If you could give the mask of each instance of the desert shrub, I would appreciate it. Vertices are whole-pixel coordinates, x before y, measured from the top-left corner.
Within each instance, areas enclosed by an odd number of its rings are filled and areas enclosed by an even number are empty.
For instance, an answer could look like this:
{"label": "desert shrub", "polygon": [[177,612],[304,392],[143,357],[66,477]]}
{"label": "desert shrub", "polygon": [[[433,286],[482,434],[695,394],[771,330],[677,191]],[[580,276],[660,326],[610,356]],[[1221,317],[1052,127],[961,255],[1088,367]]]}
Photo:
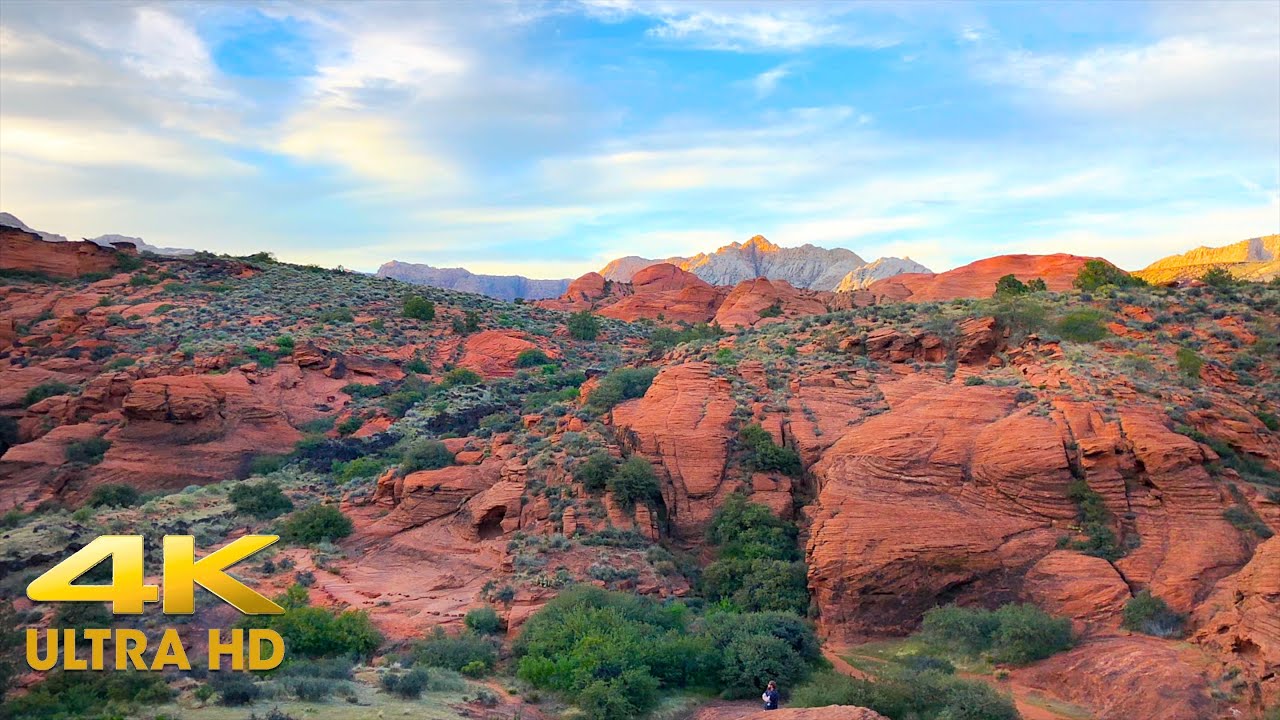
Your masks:
{"label": "desert shrub", "polygon": [[430,674],[425,668],[414,668],[404,673],[384,673],[381,678],[381,684],[383,689],[404,699],[412,699],[420,697],[430,684]]}
{"label": "desert shrub", "polygon": [[618,463],[610,454],[604,451],[597,451],[588,457],[573,470],[573,476],[588,492],[598,492],[604,490],[616,472]]}
{"label": "desert shrub", "polygon": [[1027,285],[1022,282],[1014,274],[1008,274],[999,278],[996,283],[993,296],[998,297],[1004,297],[1027,294],[1030,291]]}
{"label": "desert shrub", "polygon": [[978,313],[993,316],[1001,329],[1008,332],[1012,343],[1019,343],[1029,335],[1042,332],[1048,327],[1048,312],[1042,300],[1036,296],[1025,295],[1021,296],[1005,296],[981,303],[974,306]]}
{"label": "desert shrub", "polygon": [[935,646],[967,656],[985,655],[995,662],[1015,664],[1023,664],[1047,657],[1070,647],[1072,642],[1070,620],[1055,618],[1032,605],[1008,604],[994,611],[964,608],[953,605],[932,609],[925,614],[921,632],[922,638]]}
{"label": "desert shrub", "polygon": [[288,517],[283,526],[283,533],[286,538],[294,542],[306,544],[337,540],[350,535],[353,530],[352,521],[337,508],[330,505],[313,505],[293,513]]}
{"label": "desert shrub", "polygon": [[730,690],[729,697],[748,697],[756,695],[765,688],[771,679],[786,687],[791,685],[804,676],[807,669],[803,661],[785,641],[771,635],[742,634],[734,638],[723,651],[720,682]]}
{"label": "desert shrub", "polygon": [[349,308],[342,306],[326,309],[318,314],[317,319],[321,322],[327,324],[335,324],[350,323],[354,321],[354,316],[352,312]]}
{"label": "desert shrub", "polygon": [[688,342],[697,342],[714,339],[723,336],[726,332],[717,324],[700,323],[691,327],[680,329],[665,327],[656,328],[650,333],[649,340],[652,348],[656,350],[664,349]]}
{"label": "desert shrub", "polygon": [[809,604],[806,569],[796,545],[798,530],[794,525],[775,516],[767,507],[749,502],[742,494],[734,494],[728,498],[713,518],[707,530],[707,539],[718,547],[718,558],[704,569],[699,586],[702,594],[711,601],[727,601],[743,611],[783,611],[801,614],[806,612]]}
{"label": "desert shrub", "polygon": [[379,384],[348,383],[340,390],[354,398],[367,398],[380,397],[387,394],[387,389]]}
{"label": "desert shrub", "polygon": [[363,426],[364,422],[363,418],[359,415],[353,414],[336,424],[335,428],[339,435],[344,436],[350,435],[358,430]]}
{"label": "desert shrub", "polygon": [[873,681],[858,679],[830,671],[814,676],[811,681],[796,688],[789,704],[798,707],[820,707],[830,705],[851,705],[870,708],[890,718],[920,720],[1017,720],[1021,717],[1011,699],[983,682],[959,678],[944,672],[932,671],[914,672],[902,669],[893,669],[882,674]]}
{"label": "desert shrub", "polygon": [[1084,480],[1073,480],[1068,487],[1068,497],[1077,504],[1078,511],[1077,518],[1087,539],[1069,542],[1068,546],[1083,553],[1113,561],[1125,555],[1124,551],[1118,544],[1115,535],[1110,526],[1111,514],[1106,508],[1102,496],[1091,488]]}
{"label": "desert shrub", "polygon": [[1197,379],[1204,364],[1204,360],[1193,350],[1189,348],[1183,347],[1176,351],[1175,358],[1178,370],[1181,374],[1190,379]]}
{"label": "desert shrub", "polygon": [[88,499],[86,504],[92,507],[133,507],[139,504],[141,496],[138,490],[131,486],[123,484],[105,484],[94,488]]}
{"label": "desert shrub", "polygon": [[1082,309],[1069,312],[1060,318],[1055,325],[1056,332],[1065,339],[1074,342],[1085,343],[1098,341],[1110,334],[1105,324],[1106,314],[1094,309]]}
{"label": "desert shrub", "polygon": [[275,344],[279,355],[288,355],[294,352],[296,345],[295,339],[290,335],[285,334],[275,338]]}
{"label": "desert shrub", "polygon": [[527,368],[540,366],[548,364],[552,362],[550,358],[540,349],[531,348],[522,351],[518,354],[515,363],[515,367],[520,368]]}
{"label": "desert shrub", "polygon": [[294,506],[292,502],[282,491],[279,483],[272,481],[266,481],[254,484],[239,483],[228,493],[228,498],[234,505],[238,513],[245,514],[260,519],[268,519],[280,516],[292,510]]}
{"label": "desert shrub", "polygon": [[644,368],[618,368],[605,375],[588,397],[587,406],[595,412],[599,413],[607,411],[617,404],[625,400],[642,397],[647,391],[657,374],[657,368],[648,367]]}
{"label": "desert shrub", "polygon": [[402,456],[401,468],[404,472],[409,473],[424,470],[438,469],[452,465],[454,461],[454,455],[442,441],[425,439],[416,441],[407,447]]}
{"label": "desert shrub", "polygon": [[486,606],[468,611],[464,618],[464,623],[467,628],[480,635],[495,635],[500,633],[503,628],[502,620],[492,607]]}
{"label": "desert shrub", "polygon": [[249,475],[256,476],[268,475],[278,471],[283,468],[289,459],[287,455],[256,455],[250,462],[248,468]]}
{"label": "desert shrub", "polygon": [[98,720],[141,716],[140,706],[168,702],[173,696],[173,692],[159,673],[132,670],[128,671],[55,671],[29,689],[25,695],[14,697],[0,705],[0,717],[27,720],[69,720],[73,718],[91,718]]}
{"label": "desert shrub", "polygon": [[1239,530],[1252,532],[1264,539],[1269,539],[1274,534],[1270,529],[1248,506],[1242,502],[1225,510],[1222,515],[1228,523]]}
{"label": "desert shrub", "polygon": [[1118,287],[1131,287],[1148,285],[1145,281],[1122,270],[1103,260],[1089,260],[1084,265],[1073,282],[1073,286],[1081,291],[1091,292],[1107,285]]}
{"label": "desert shrub", "polygon": [[379,474],[386,467],[386,463],[377,457],[365,456],[345,462],[335,462],[332,469],[336,479],[341,483],[346,483],[358,478],[373,477]]}
{"label": "desert shrub", "polygon": [[607,482],[608,489],[622,508],[631,509],[637,504],[651,504],[662,498],[656,475],[651,464],[642,457],[633,456],[620,464]]}
{"label": "desert shrub", "polygon": [[433,302],[420,296],[414,295],[410,295],[405,298],[403,304],[403,317],[425,321],[431,321],[435,319],[436,309]]}
{"label": "desert shrub", "polygon": [[798,454],[792,449],[775,444],[767,431],[757,424],[751,424],[741,430],[739,437],[747,449],[746,463],[751,469],[761,471],[775,471],[791,476],[798,476],[802,471],[802,465]]}
{"label": "desert shrub", "polygon": [[592,341],[597,338],[601,330],[600,322],[598,318],[587,309],[579,312],[572,314],[567,322],[567,328],[570,336],[577,340]]}
{"label": "desert shrub", "polygon": [[258,699],[261,694],[261,687],[255,683],[252,676],[238,672],[225,672],[214,675],[210,680],[210,684],[219,696],[217,702],[221,705],[235,707],[249,705]]}
{"label": "desert shrub", "polygon": [[473,663],[480,663],[487,669],[492,668],[497,661],[497,643],[492,639],[470,632],[451,635],[444,632],[442,628],[436,627],[429,636],[413,644],[409,652],[415,663],[433,667],[439,667],[457,671]]}
{"label": "desert shrub", "polygon": [[24,407],[29,407],[34,404],[49,397],[66,394],[72,391],[72,386],[62,382],[52,381],[37,385],[26,392],[23,397],[22,403]]}
{"label": "desert shrub", "polygon": [[440,385],[446,388],[457,386],[466,386],[479,384],[484,381],[482,377],[474,371],[464,368],[457,368],[445,374],[441,380]]}
{"label": "desert shrub", "polygon": [[1164,600],[1154,595],[1148,590],[1142,590],[1126,603],[1122,616],[1124,627],[1133,631],[1164,638],[1181,637],[1185,620],[1183,616],[1169,608]]}
{"label": "desert shrub", "polygon": [[288,661],[279,671],[280,675],[288,676],[311,677],[333,680],[351,680],[353,676],[354,663],[351,658],[343,656],[325,658],[312,658],[293,660]]}
{"label": "desert shrub", "polygon": [[1234,286],[1239,284],[1239,281],[1227,270],[1223,268],[1212,268],[1201,276],[1200,280],[1207,285],[1216,288],[1221,288]]}
{"label": "desert shrub", "polygon": [[300,585],[294,585],[274,600],[285,610],[284,614],[247,616],[239,624],[244,627],[267,628],[279,632],[285,642],[287,656],[311,658],[369,658],[382,643],[383,637],[373,624],[366,612],[353,610],[340,611],[309,606],[306,588]]}
{"label": "desert shrub", "polygon": [[64,451],[65,458],[68,462],[79,463],[87,465],[95,465],[101,462],[111,443],[103,438],[95,437],[73,442],[65,446]]}
{"label": "desert shrub", "polygon": [[319,677],[306,677],[299,676],[286,678],[281,682],[287,690],[297,698],[305,702],[320,702],[332,695],[335,689],[335,684],[333,680]]}
{"label": "desert shrub", "polygon": [[782,306],[780,301],[776,301],[775,303],[759,311],[759,318],[770,318],[782,316],[783,312]]}

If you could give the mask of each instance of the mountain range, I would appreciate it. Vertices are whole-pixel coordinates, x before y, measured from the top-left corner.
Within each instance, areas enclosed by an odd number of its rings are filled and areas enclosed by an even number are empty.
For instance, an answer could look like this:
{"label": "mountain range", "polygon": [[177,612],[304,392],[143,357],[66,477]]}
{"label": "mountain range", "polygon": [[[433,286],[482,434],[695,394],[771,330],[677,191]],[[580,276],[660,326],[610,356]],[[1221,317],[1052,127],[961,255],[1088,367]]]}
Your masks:
{"label": "mountain range", "polygon": [[1184,253],[1161,259],[1134,274],[1154,284],[1158,284],[1198,279],[1211,269],[1224,269],[1239,279],[1260,281],[1272,279],[1280,275],[1280,234],[1261,237],[1257,237],[1220,247],[1199,247]]}
{"label": "mountain range", "polygon": [[402,262],[393,260],[383,264],[377,271],[377,276],[392,278],[406,282],[457,291],[474,293],[509,301],[519,298],[533,300],[557,297],[564,293],[570,283],[570,279],[533,279],[517,275],[490,275],[473,273],[464,268],[439,268],[424,264]]}

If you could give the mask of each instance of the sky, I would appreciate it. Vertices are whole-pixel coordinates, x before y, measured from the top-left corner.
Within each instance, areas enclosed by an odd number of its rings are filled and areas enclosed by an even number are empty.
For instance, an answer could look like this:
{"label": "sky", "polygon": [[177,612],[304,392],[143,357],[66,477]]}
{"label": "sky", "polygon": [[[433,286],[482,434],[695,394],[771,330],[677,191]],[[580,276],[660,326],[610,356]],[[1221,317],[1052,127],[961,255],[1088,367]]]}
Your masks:
{"label": "sky", "polygon": [[761,234],[783,246],[848,247],[864,257],[908,256],[938,271],[996,254],[1065,252],[1103,256],[1130,270],[1179,251],[1280,232],[1280,2],[968,3],[563,0],[507,3],[5,2],[0,3],[0,207],[36,228],[77,238],[112,233],[143,237],[148,243],[240,254],[272,250],[280,259],[370,271],[391,259],[538,277],[575,277],[621,255],[686,256]]}

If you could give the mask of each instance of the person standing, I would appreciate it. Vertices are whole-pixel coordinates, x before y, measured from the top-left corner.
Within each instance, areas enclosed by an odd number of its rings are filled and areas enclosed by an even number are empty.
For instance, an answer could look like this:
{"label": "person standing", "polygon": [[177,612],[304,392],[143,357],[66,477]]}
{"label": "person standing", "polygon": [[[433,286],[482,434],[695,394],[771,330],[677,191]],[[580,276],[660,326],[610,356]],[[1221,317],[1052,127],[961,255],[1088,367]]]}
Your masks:
{"label": "person standing", "polygon": [[762,695],[765,710],[777,710],[779,707],[779,700],[780,698],[775,681],[769,681],[767,688]]}

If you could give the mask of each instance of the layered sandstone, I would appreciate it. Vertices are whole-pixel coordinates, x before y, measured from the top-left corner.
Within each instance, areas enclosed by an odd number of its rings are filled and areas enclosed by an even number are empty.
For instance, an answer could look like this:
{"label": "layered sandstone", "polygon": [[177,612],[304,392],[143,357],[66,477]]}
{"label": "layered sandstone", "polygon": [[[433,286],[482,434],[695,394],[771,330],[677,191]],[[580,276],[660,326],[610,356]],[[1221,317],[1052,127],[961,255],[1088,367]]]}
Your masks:
{"label": "layered sandstone", "polygon": [[1065,254],[1047,255],[1006,255],[983,259],[939,274],[913,273],[898,275],[872,283],[865,291],[865,297],[874,302],[907,301],[911,302],[942,301],[960,298],[978,298],[991,296],[1000,277],[1011,274],[1025,282],[1038,278],[1043,279],[1051,292],[1069,290],[1079,271],[1091,258]]}
{"label": "layered sandstone", "polygon": [[42,273],[58,277],[70,278],[92,273],[105,273],[115,268],[119,250],[102,247],[92,242],[47,242],[35,233],[0,224],[0,269]]}

